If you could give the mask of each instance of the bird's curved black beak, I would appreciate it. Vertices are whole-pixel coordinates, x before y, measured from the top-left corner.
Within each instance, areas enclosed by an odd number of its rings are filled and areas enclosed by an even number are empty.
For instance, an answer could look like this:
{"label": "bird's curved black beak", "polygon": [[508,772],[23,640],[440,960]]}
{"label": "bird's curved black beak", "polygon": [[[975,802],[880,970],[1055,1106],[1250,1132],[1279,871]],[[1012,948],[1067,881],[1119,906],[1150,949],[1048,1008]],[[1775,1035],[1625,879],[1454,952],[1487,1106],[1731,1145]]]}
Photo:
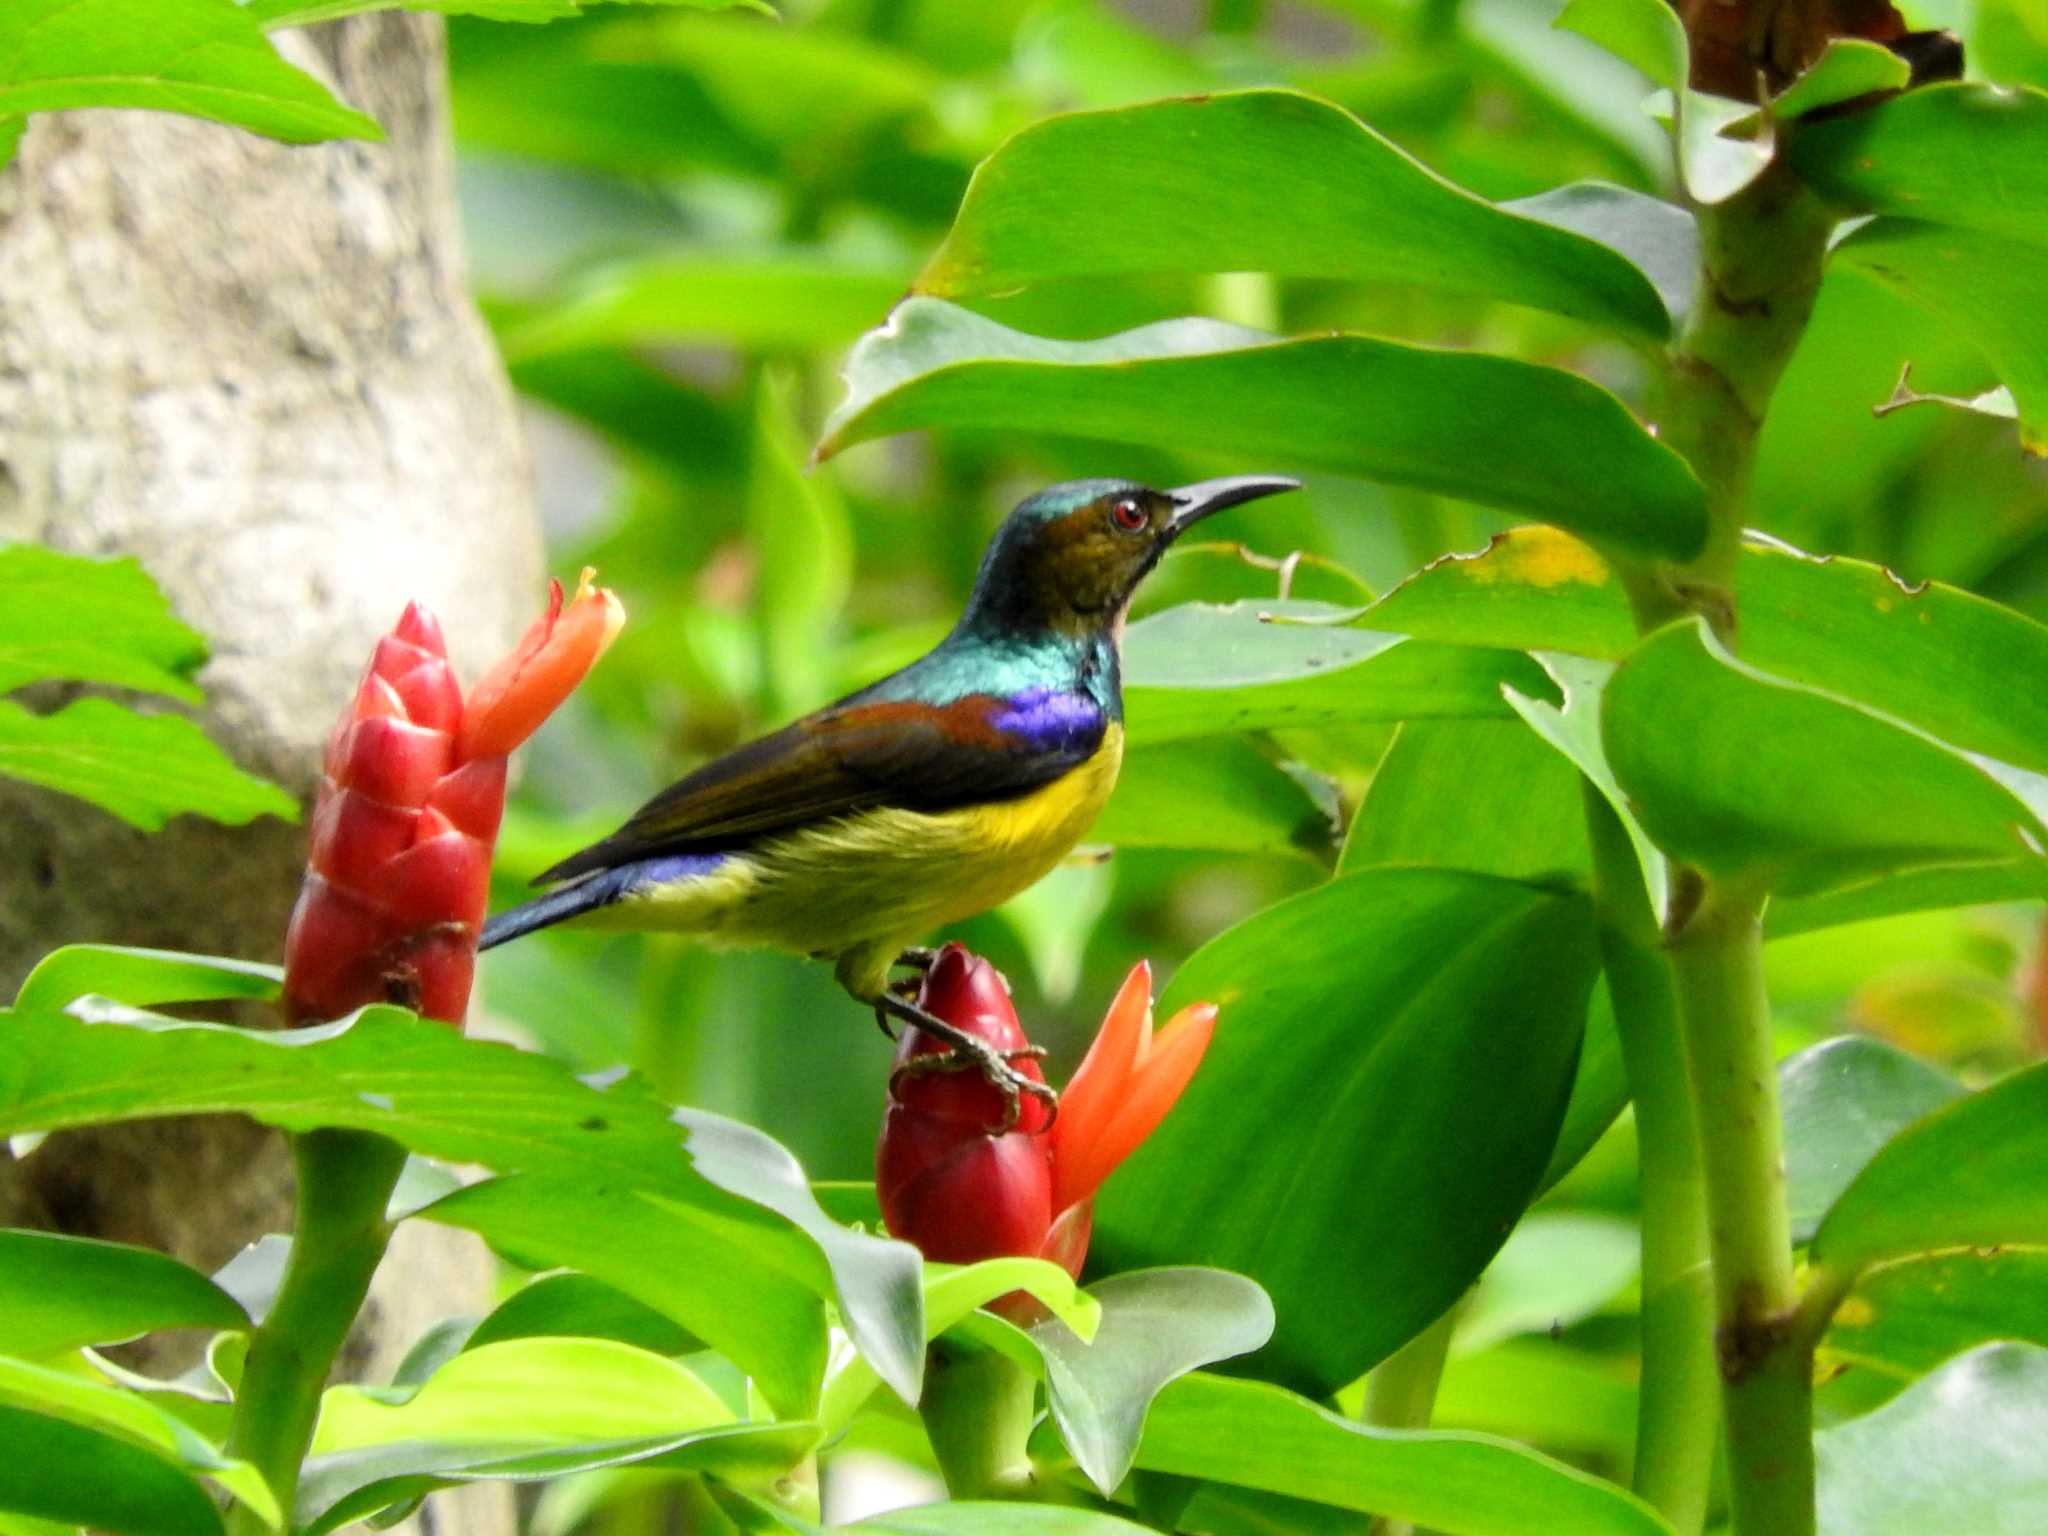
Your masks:
{"label": "bird's curved black beak", "polygon": [[1284,476],[1248,475],[1207,480],[1171,490],[1166,493],[1176,508],[1164,531],[1169,539],[1177,537],[1194,523],[1218,511],[1252,500],[1301,488],[1301,481]]}

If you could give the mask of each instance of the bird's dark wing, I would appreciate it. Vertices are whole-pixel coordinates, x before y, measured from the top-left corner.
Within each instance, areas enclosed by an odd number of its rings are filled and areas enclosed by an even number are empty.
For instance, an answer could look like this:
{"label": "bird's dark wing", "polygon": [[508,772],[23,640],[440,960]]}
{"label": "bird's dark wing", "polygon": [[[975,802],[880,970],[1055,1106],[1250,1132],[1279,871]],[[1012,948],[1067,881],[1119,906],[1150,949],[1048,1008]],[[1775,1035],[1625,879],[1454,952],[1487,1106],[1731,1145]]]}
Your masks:
{"label": "bird's dark wing", "polygon": [[1109,723],[1100,706],[1083,694],[1040,689],[1012,697],[974,693],[941,707],[908,701],[850,702],[821,711],[706,764],[647,803],[619,831],[543,872],[536,883],[560,880],[651,856],[730,849],[779,832],[883,806],[930,812],[1014,797],[1053,781],[1094,754]]}

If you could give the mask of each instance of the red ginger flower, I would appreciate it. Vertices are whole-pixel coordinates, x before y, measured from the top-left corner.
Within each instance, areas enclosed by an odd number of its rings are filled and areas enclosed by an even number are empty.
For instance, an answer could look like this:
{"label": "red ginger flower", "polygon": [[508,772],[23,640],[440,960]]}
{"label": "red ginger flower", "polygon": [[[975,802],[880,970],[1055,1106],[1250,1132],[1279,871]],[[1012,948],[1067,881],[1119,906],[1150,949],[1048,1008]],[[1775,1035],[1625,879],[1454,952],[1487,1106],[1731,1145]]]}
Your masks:
{"label": "red ginger flower", "polygon": [[[1093,1196],[1104,1180],[1161,1122],[1188,1083],[1213,1033],[1217,1009],[1206,1002],[1186,1007],[1155,1034],[1152,1027],[1149,966],[1141,962],[1127,977],[1084,1061],[1065,1090],[1055,1119],[1036,1098],[1023,1097],[1016,1126],[998,1134],[1006,1108],[1001,1092],[975,1072],[918,1070],[917,1061],[949,1048],[919,1031],[907,1030],[899,1046],[877,1153],[877,1189],[887,1228],[935,1261],[963,1263],[1013,1254],[1048,1258],[1078,1277],[1091,1232]],[[1021,1051],[1028,1045],[1000,973],[956,943],[942,948],[917,995],[920,1007],[1005,1051]],[[1037,1063],[1027,1057],[1015,1062],[1024,1075],[1043,1080]]]}
{"label": "red ginger flower", "polygon": [[508,757],[574,689],[623,623],[623,610],[609,590],[593,588],[586,569],[574,600],[565,607],[560,582],[551,583],[549,610],[463,700],[436,620],[416,602],[408,606],[391,633],[379,640],[355,697],[330,736],[311,830],[309,867],[286,939],[285,1002],[292,1022],[334,1019],[372,1002],[400,1001],[446,1023],[461,1024],[471,989],[478,931],[487,904],[489,868],[505,797]]}

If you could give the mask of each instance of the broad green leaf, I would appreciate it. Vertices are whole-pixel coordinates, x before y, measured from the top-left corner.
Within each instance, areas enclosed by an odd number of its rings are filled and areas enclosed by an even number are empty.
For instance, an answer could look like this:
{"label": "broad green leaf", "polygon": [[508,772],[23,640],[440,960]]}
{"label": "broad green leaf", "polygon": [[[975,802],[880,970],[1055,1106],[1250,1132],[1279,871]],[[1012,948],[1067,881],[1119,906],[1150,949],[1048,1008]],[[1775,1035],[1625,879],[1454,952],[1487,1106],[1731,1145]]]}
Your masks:
{"label": "broad green leaf", "polygon": [[[1738,565],[1739,651],[1743,661],[1766,672],[1860,703],[1926,730],[1955,746],[2048,773],[2048,699],[2013,685],[2013,677],[2048,673],[2048,626],[1969,592],[1937,582],[1910,584],[1881,566],[1845,557],[1812,557],[1771,541],[1746,544]],[[1609,567],[1587,546],[1550,528],[1520,528],[1496,537],[1481,553],[1440,558],[1360,613],[1359,623],[1372,629],[1476,646],[1505,646],[1619,660],[1637,643],[1625,595]]]}
{"label": "broad green leaf", "polygon": [[1418,644],[1395,635],[1359,631],[1323,622],[1272,623],[1269,617],[1315,621],[1340,617],[1345,610],[1294,600],[1266,600],[1218,606],[1187,603],[1131,625],[1124,644],[1123,683],[1129,736],[1134,747],[1228,732],[1315,726],[1357,721],[1506,715],[1500,685],[1509,680],[1531,691],[1544,692],[1547,682],[1533,661],[1509,651]]}
{"label": "broad green leaf", "polygon": [[2007,901],[2048,899],[2048,869],[2031,854],[2009,859],[1903,870],[1812,896],[1774,899],[1765,915],[1768,935],[1781,937],[1899,914]]}
{"label": "broad green leaf", "polygon": [[229,1458],[168,1408],[170,1394],[126,1390],[69,1370],[0,1357],[0,1401],[111,1435],[172,1459],[190,1472],[219,1484],[273,1530],[281,1523],[281,1513],[274,1494],[254,1467],[245,1461]]}
{"label": "broad green leaf", "polygon": [[8,1452],[0,1458],[0,1508],[74,1526],[87,1526],[119,1536],[222,1536],[223,1525],[212,1500],[197,1481],[171,1462],[124,1439],[60,1419],[0,1404],[0,1442]]}
{"label": "broad green leaf", "polygon": [[1053,117],[1022,130],[977,169],[952,231],[917,284],[919,292],[953,298],[1004,293],[1047,280],[1140,272],[1272,272],[1280,275],[1415,284],[1545,309],[1661,340],[1670,320],[1646,276],[1612,248],[1501,209],[1441,178],[1340,107],[1298,92],[1258,89]]}
{"label": "broad green leaf", "polygon": [[1761,880],[1788,894],[1814,893],[1911,866],[2008,858],[2037,849],[2048,836],[2029,809],[1981,767],[1934,741],[1818,691],[1771,677],[1728,654],[1699,621],[1686,621],[1656,633],[1623,662],[1603,690],[1602,737],[1607,759],[1636,817],[1661,849],[1720,878]]}
{"label": "broad green leaf", "polygon": [[368,1447],[410,1442],[454,1445],[523,1443],[537,1450],[567,1444],[645,1439],[733,1423],[734,1416],[715,1392],[685,1367],[664,1356],[610,1340],[556,1337],[504,1340],[463,1351],[409,1392],[338,1385],[325,1392],[310,1455],[321,1456]]}
{"label": "broad green leaf", "polygon": [[1476,1353],[1512,1336],[1570,1326],[1606,1306],[1636,1278],[1639,1265],[1638,1238],[1632,1223],[1592,1212],[1540,1210],[1523,1217],[1484,1273],[1458,1317],[1452,1348],[1459,1353]]}
{"label": "broad green leaf", "polygon": [[4,170],[11,161],[26,127],[26,117],[18,116],[0,116],[0,170]]}
{"label": "broad green leaf", "polygon": [[516,1338],[558,1336],[610,1339],[662,1355],[680,1355],[701,1347],[701,1341],[663,1314],[618,1288],[587,1275],[564,1271],[540,1275],[507,1297],[469,1332],[465,1348]]}
{"label": "broad green leaf", "polygon": [[841,1529],[852,1532],[870,1532],[877,1536],[1144,1536],[1150,1528],[1112,1515],[1083,1509],[1024,1503],[983,1503],[971,1502],[945,1503],[903,1509],[863,1519]]}
{"label": "broad green leaf", "polygon": [[1340,870],[1347,874],[1377,864],[1423,864],[1532,880],[1580,877],[1589,865],[1577,770],[1520,720],[1442,720],[1407,721],[1378,767],[1347,835]]}
{"label": "broad green leaf", "polygon": [[1674,91],[1680,88],[1688,71],[1688,47],[1684,28],[1675,12],[1660,0],[1571,0],[1557,17],[1554,25],[1581,34],[1630,64],[1654,84]]}
{"label": "broad green leaf", "polygon": [[517,1437],[502,1443],[397,1442],[310,1458],[305,1466],[296,1513],[295,1536],[324,1536],[395,1505],[406,1504],[438,1489],[485,1481],[544,1482],[572,1474],[614,1468],[718,1473],[757,1483],[780,1477],[816,1448],[817,1426],[797,1421],[723,1425],[626,1440],[608,1439],[538,1448],[530,1438]]}
{"label": "broad green leaf", "polygon": [[1221,737],[1133,747],[1125,752],[1114,794],[1087,836],[1087,840],[1122,847],[1192,848],[1327,858],[1333,836],[1330,817],[1301,783],[1241,738]]}
{"label": "broad green leaf", "polygon": [[1864,1036],[1846,1036],[1820,1043],[1782,1062],[1779,1069],[1780,1106],[1785,1135],[1787,1194],[1795,1243],[1810,1242],[1825,1213],[1871,1159],[1893,1137],[1915,1121],[1963,1096],[1965,1090],[1949,1076],[1887,1043]]}
{"label": "broad green leaf", "polygon": [[801,253],[713,253],[654,254],[596,272],[580,281],[559,300],[505,330],[501,340],[509,360],[518,363],[566,352],[613,345],[653,346],[713,342],[756,348],[814,350],[850,344],[903,295],[908,275],[897,268]]}
{"label": "broad green leaf", "polygon": [[1821,1346],[1821,1370],[1866,1373],[1900,1387],[1966,1350],[2004,1338],[2048,1347],[2048,1247],[2003,1245],[1936,1252],[1917,1259],[1878,1265],[1864,1274],[1849,1297],[1835,1311]]}
{"label": "broad green leaf", "polygon": [[[756,1378],[766,1399],[788,1417],[813,1413],[826,1365],[827,1341],[821,1293],[830,1289],[821,1256],[784,1242],[786,1230],[771,1213],[740,1200],[672,1199],[655,1190],[594,1188],[588,1181],[524,1174],[474,1184],[417,1213],[425,1219],[475,1232],[524,1268],[569,1266],[608,1284],[711,1344]],[[749,1256],[753,1262],[702,1263],[708,1252]],[[603,1204],[606,1221],[591,1221],[592,1206]],[[793,1274],[788,1266],[809,1260]]]}
{"label": "broad green leaf", "polygon": [[850,592],[853,560],[851,521],[832,473],[803,474],[805,448],[797,422],[794,378],[778,370],[764,370],[757,384],[753,456],[747,481],[746,520],[757,563],[755,599],[766,717],[786,719],[823,705],[831,696],[829,642]]}
{"label": "broad green leaf", "polygon": [[1939,1249],[2007,1243],[2048,1244],[2048,1064],[2028,1069],[1922,1118],[1882,1146],[1825,1214],[1811,1244],[1813,1262],[1847,1276],[1876,1263]]}
{"label": "broad green leaf", "polygon": [[27,1011],[57,1011],[82,996],[92,995],[142,1009],[172,1003],[224,1000],[275,1001],[281,994],[283,973],[280,967],[230,958],[110,945],[72,944],[52,951],[34,966],[16,994],[15,1007]]}
{"label": "broad green leaf", "polygon": [[1583,1040],[1566,1111],[1538,1189],[1545,1194],[1572,1172],[1610,1129],[1629,1100],[1629,1089],[1609,990],[1604,976],[1589,1002]]}
{"label": "broad green leaf", "polygon": [[382,139],[375,121],[338,103],[321,83],[284,61],[264,37],[259,22],[232,0],[185,0],[169,7],[152,0],[11,0],[0,12],[0,114],[84,107],[150,108],[212,118],[292,143],[343,138]]}
{"label": "broad green leaf", "polygon": [[736,1197],[781,1215],[791,1228],[749,1227],[751,1247],[726,1252],[725,1266],[800,1275],[817,1273],[812,1244],[823,1254],[846,1326],[882,1378],[909,1400],[917,1395],[923,1349],[917,1255],[910,1247],[846,1230],[818,1209],[792,1156],[763,1134],[701,1111],[669,1109],[630,1076],[598,1089],[579,1082],[559,1063],[497,1043],[471,1039],[397,1009],[372,1008],[330,1026],[262,1033],[127,1014],[106,1024],[40,1011],[0,1015],[0,1134],[181,1113],[242,1113],[289,1130],[337,1126],[378,1132],[428,1157],[586,1182],[592,1205],[627,1188],[708,1213],[731,1212]]}
{"label": "broad green leaf", "polygon": [[175,716],[145,716],[103,699],[82,698],[48,715],[35,714],[8,700],[0,700],[0,774],[82,798],[146,831],[157,831],[174,815],[189,813],[230,824],[243,824],[265,814],[296,820],[298,804],[279,787],[244,772],[191,721]]}
{"label": "broad green leaf", "polygon": [[2048,93],[2030,86],[1945,83],[1914,89],[1870,109],[1803,126],[1787,147],[1789,162],[1806,181],[1851,209],[1974,229],[2034,243],[2048,242]]}
{"label": "broad green leaf", "polygon": [[51,1355],[86,1345],[120,1342],[160,1328],[198,1327],[239,1330],[250,1325],[241,1307],[207,1278],[164,1253],[122,1244],[36,1231],[0,1230],[0,1354],[28,1358]]}
{"label": "broad green leaf", "polygon": [[826,424],[819,452],[826,457],[856,442],[920,427],[1035,431],[1181,450],[1189,447],[1286,470],[1316,468],[1429,490],[1543,518],[1599,542],[1641,553],[1689,558],[1705,536],[1704,492],[1683,461],[1646,432],[1612,394],[1570,373],[1482,353],[1432,349],[1350,334],[1285,340],[1209,320],[1173,320],[1093,341],[1061,342],[1027,335],[940,300],[909,299],[855,348],[847,368],[848,397]]}
{"label": "broad green leaf", "polygon": [[94,560],[27,544],[0,546],[0,694],[41,679],[64,678],[160,693],[195,703],[203,697],[191,677],[207,657],[204,638],[181,621],[147,572],[134,559]]}
{"label": "broad green leaf", "polygon": [[2048,1525],[2048,1471],[2040,1451],[2048,1439],[2048,1350],[2022,1344],[1998,1342],[1961,1356],[1875,1411],[1815,1435],[1819,1531],[1825,1536],[1921,1536],[1936,1531],[1972,1532],[1974,1536],[2024,1536]]}
{"label": "broad green leaf", "polygon": [[1638,1398],[1625,1366],[1563,1347],[1545,1338],[1508,1342],[1478,1354],[1455,1358],[1446,1363],[1431,1422],[1444,1428],[1469,1429],[1572,1451],[1588,1451],[1625,1458],[1634,1443]]}
{"label": "broad green leaf", "polygon": [[[2039,310],[2039,295],[2048,284],[2048,237],[2032,242],[1985,231],[1888,217],[1864,226],[1838,245],[1829,259],[1855,268],[1954,327],[1980,349],[2017,403],[2021,447],[2037,455],[2048,454],[2048,341]],[[2044,122],[2038,153],[2048,156],[2048,122]],[[2048,226],[2048,205],[2038,216]]]}
{"label": "broad green leaf", "polygon": [[1049,1410],[1074,1461],[1106,1498],[1113,1495],[1132,1467],[1150,1403],[1168,1383],[1199,1367],[1255,1351],[1272,1335],[1273,1305],[1257,1285],[1240,1276],[1213,1270],[1184,1268],[1141,1271],[1107,1278],[1089,1288],[1102,1310],[1102,1323],[1093,1340],[1085,1343],[1055,1318],[1029,1330],[1044,1359]]}
{"label": "broad green leaf", "polygon": [[1670,1529],[1649,1507],[1621,1488],[1506,1441],[1469,1433],[1378,1430],[1353,1422],[1276,1387],[1197,1373],[1171,1384],[1154,1402],[1136,1463],[1141,1469],[1250,1487],[1406,1521],[1452,1536],[1527,1536],[1534,1531],[1570,1532],[1578,1536],[1667,1536]]}
{"label": "broad green leaf", "polygon": [[1604,182],[1587,180],[1501,205],[1504,210],[1578,233],[1620,252],[1649,279],[1675,325],[1691,311],[1699,281],[1699,241],[1696,221],[1689,210],[1663,199]]}
{"label": "broad green leaf", "polygon": [[1216,1038],[1181,1103],[1099,1196],[1093,1256],[1110,1270],[1186,1261],[1246,1274],[1271,1294],[1280,1320],[1274,1339],[1247,1367],[1324,1394],[1353,1379],[1433,1319],[1476,1279],[1537,1187],[1560,1128],[1597,961],[1584,903],[1493,877],[1430,869],[1378,868],[1344,876],[1262,912],[1208,944],[1179,969],[1159,1006],[1165,1013],[1202,998],[1221,1005]]}
{"label": "broad green leaf", "polygon": [[1875,92],[1901,90],[1907,86],[1912,69],[1904,58],[1881,44],[1851,37],[1832,38],[1819,58],[1768,105],[1773,116],[1784,120]]}

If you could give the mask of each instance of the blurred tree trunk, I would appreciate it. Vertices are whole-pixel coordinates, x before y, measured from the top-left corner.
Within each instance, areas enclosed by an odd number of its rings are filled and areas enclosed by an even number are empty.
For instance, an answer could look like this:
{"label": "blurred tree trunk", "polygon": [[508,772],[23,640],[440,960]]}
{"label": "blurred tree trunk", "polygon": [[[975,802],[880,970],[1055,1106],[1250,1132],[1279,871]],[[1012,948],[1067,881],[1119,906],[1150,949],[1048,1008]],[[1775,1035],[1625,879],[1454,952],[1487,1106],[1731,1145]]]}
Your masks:
{"label": "blurred tree trunk", "polygon": [[[207,729],[243,763],[310,800],[322,743],[377,635],[415,595],[441,614],[460,670],[472,679],[539,608],[538,535],[508,382],[466,293],[453,199],[440,22],[384,14],[285,38],[286,51],[384,124],[389,142],[290,148],[211,124],[151,113],[75,113],[35,118],[0,188],[0,539],[37,540],[78,552],[136,554],[214,648],[205,674]],[[0,782],[0,983],[8,994],[40,954],[63,941],[99,940],[276,959],[301,869],[305,829],[271,820],[231,829],[187,817],[152,838],[63,796]],[[288,1226],[290,1172],[278,1137],[240,1120],[203,1119],[59,1136],[16,1165],[0,1149],[0,1219],[160,1246],[211,1270],[260,1233]],[[431,1318],[485,1305],[488,1262],[467,1234],[404,1232],[377,1284],[350,1374],[382,1374]],[[512,1529],[507,1498],[441,1495],[422,1529],[488,1536]]]}

